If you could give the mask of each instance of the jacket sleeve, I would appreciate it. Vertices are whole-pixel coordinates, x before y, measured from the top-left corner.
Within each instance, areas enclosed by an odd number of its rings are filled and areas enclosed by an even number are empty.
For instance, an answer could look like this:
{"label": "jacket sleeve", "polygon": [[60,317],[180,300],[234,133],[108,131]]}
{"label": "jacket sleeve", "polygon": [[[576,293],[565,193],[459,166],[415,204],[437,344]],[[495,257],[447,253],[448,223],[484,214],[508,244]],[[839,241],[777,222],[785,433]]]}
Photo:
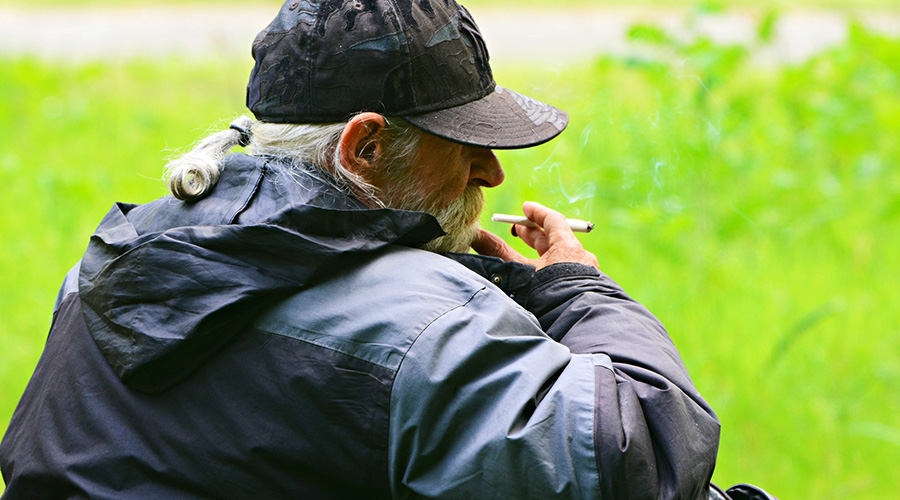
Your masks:
{"label": "jacket sleeve", "polygon": [[67,295],[78,291],[78,277],[80,272],[81,260],[79,260],[66,274],[57,296],[54,306],[53,313],[55,316],[63,301]]}
{"label": "jacket sleeve", "polygon": [[706,498],[717,454],[720,427],[716,415],[696,390],[676,349],[661,323],[642,305],[631,298],[611,279],[593,268],[576,264],[557,264],[538,271],[527,305],[540,321],[543,329],[551,338],[566,346],[574,354],[590,354],[603,360],[595,374],[595,413],[593,438],[603,498]]}
{"label": "jacket sleeve", "polygon": [[392,390],[389,453],[391,487],[395,498],[508,498],[525,499],[602,498],[615,499],[660,498],[700,498],[706,494],[715,459],[719,425],[713,413],[695,391],[675,349],[659,322],[608,278],[584,266],[563,265],[542,270],[535,278],[528,305],[537,318],[489,285],[474,294],[467,303],[446,312],[425,328],[413,343],[399,367]]}

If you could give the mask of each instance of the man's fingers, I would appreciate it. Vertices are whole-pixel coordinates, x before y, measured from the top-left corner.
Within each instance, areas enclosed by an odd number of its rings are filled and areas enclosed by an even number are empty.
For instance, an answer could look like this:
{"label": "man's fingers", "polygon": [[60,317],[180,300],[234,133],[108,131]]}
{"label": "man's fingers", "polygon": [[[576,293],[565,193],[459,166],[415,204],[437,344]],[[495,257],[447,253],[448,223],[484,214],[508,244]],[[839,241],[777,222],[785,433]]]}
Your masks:
{"label": "man's fingers", "polygon": [[573,262],[598,267],[597,258],[586,250],[570,228],[566,219],[561,213],[534,202],[526,202],[523,207],[524,214],[542,228],[517,228],[523,240],[538,251],[540,256],[535,267],[539,268],[559,262]]}
{"label": "man's fingers", "polygon": [[532,220],[542,228],[546,234],[548,245],[552,246],[560,243],[581,245],[580,244],[569,226],[565,216],[558,212],[535,202],[524,202],[523,209],[525,216]]}
{"label": "man's fingers", "polygon": [[497,257],[505,261],[510,261],[524,263],[528,263],[528,259],[519,253],[498,236],[484,229],[480,229],[473,241],[471,246],[478,254],[483,255]]}
{"label": "man's fingers", "polygon": [[549,243],[547,235],[543,229],[539,228],[531,228],[523,226],[518,226],[517,232],[519,237],[529,246],[537,251],[538,255],[542,255],[549,249]]}
{"label": "man's fingers", "polygon": [[[552,225],[554,221],[552,219],[559,217],[565,222],[565,218],[558,212],[540,204],[540,203],[528,201],[523,204],[523,211],[526,217],[532,220],[539,226],[546,228],[548,223]],[[552,220],[548,220],[549,217]]]}

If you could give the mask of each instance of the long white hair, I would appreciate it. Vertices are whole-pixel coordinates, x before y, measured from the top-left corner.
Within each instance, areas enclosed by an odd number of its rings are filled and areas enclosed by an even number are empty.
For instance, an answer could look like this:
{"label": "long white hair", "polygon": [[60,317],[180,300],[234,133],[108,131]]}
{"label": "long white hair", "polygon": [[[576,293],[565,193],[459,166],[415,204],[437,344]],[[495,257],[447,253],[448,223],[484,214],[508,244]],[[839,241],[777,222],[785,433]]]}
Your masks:
{"label": "long white hair", "polygon": [[419,184],[419,176],[415,174],[415,165],[423,132],[398,118],[387,119],[388,124],[382,135],[382,150],[371,173],[381,179],[386,179],[394,192],[383,193],[364,177],[344,167],[340,160],[340,138],[346,124],[279,124],[255,121],[245,115],[233,121],[228,129],[209,135],[185,154],[167,164],[166,169],[169,189],[176,198],[187,201],[201,199],[213,189],[218,181],[224,156],[236,146],[245,147],[250,154],[267,155],[286,159],[289,165],[298,160],[312,164],[327,182],[344,192],[355,197],[371,208],[383,208],[388,207],[428,212],[435,216],[447,235],[435,239],[420,247],[433,252],[466,252],[478,230],[478,216],[485,200],[479,186],[467,186],[462,195],[445,207],[438,206],[438,198],[428,195]]}
{"label": "long white hair", "polygon": [[[382,207],[386,205],[377,188],[360,175],[344,167],[340,160],[340,138],[346,123],[320,124],[282,124],[256,121],[247,116],[241,116],[232,122],[228,129],[214,133],[199,141],[191,150],[167,163],[165,176],[170,191],[178,199],[189,201],[201,199],[213,189],[218,181],[224,156],[236,146],[245,147],[250,154],[265,155],[311,163],[330,180],[335,187],[358,198],[369,206]],[[384,132],[384,144],[378,163],[395,175],[406,175],[418,149],[422,132],[399,118],[390,118]]]}

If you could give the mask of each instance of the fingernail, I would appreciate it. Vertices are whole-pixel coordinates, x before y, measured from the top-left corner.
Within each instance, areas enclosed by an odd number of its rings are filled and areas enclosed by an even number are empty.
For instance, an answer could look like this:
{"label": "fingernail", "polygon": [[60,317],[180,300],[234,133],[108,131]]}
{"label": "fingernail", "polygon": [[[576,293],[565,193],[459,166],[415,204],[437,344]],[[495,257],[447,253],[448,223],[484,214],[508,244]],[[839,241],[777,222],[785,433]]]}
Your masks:
{"label": "fingernail", "polygon": [[513,237],[518,237],[515,224],[514,223],[511,227],[511,233]]}

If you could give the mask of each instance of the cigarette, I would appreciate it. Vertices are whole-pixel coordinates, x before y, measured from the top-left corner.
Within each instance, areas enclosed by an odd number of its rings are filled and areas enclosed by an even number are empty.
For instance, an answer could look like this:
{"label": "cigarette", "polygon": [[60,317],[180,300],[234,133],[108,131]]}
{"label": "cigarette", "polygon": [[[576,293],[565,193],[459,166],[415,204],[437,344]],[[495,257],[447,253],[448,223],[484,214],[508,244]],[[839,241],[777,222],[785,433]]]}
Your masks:
{"label": "cigarette", "polygon": [[[539,227],[536,223],[523,216],[519,216],[503,214],[493,214],[491,220],[497,222],[516,224],[528,227]],[[576,219],[566,219],[569,226],[574,232],[590,233],[594,228],[594,224],[590,222]]]}

